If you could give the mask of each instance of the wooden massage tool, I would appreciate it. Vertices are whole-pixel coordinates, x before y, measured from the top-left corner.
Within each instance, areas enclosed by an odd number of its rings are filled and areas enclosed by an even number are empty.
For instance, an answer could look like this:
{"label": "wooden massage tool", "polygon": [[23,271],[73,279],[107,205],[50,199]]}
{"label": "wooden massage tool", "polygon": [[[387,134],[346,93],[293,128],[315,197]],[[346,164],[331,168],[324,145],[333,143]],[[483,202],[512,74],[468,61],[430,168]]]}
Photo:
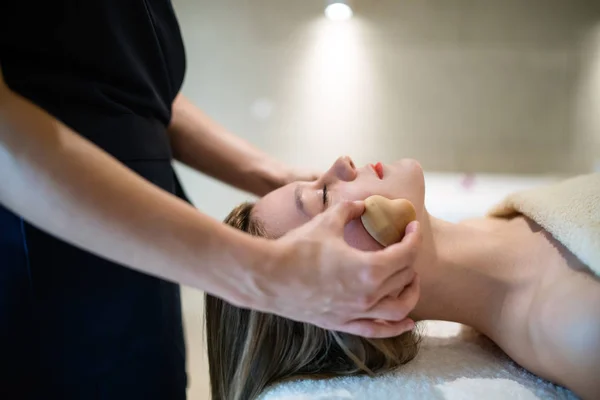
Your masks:
{"label": "wooden massage tool", "polygon": [[416,212],[412,203],[405,199],[397,199],[391,200],[379,195],[374,195],[365,199],[365,211],[361,217],[363,225],[369,234],[380,244],[385,247],[398,242],[403,238],[407,225],[416,219]]}

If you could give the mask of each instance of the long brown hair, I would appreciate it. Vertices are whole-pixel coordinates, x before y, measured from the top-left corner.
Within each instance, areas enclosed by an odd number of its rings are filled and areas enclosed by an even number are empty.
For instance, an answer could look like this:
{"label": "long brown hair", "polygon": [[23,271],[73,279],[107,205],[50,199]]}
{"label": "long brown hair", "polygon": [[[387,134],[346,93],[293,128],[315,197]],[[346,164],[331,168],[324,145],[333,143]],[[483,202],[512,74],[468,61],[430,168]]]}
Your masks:
{"label": "long brown hair", "polygon": [[[419,335],[413,331],[388,339],[367,339],[348,334],[325,330],[310,324],[293,321],[279,316],[236,307],[216,297],[205,295],[205,316],[212,400],[251,400],[259,396],[268,385],[295,377],[323,378],[343,375],[374,374],[389,371],[413,359],[418,351]],[[253,203],[244,203],[234,209],[225,220],[227,224],[255,236],[269,237],[257,219],[252,217]]]}

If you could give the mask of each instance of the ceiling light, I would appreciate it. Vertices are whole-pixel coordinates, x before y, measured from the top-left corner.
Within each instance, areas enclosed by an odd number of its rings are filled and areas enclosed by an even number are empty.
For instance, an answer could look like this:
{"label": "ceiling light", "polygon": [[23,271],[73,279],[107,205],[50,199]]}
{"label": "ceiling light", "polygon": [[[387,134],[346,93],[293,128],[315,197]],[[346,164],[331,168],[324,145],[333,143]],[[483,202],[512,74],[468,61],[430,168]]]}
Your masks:
{"label": "ceiling light", "polygon": [[338,1],[328,1],[325,11],[325,15],[331,20],[336,21],[343,21],[352,18],[353,12],[350,6],[347,1],[336,0]]}

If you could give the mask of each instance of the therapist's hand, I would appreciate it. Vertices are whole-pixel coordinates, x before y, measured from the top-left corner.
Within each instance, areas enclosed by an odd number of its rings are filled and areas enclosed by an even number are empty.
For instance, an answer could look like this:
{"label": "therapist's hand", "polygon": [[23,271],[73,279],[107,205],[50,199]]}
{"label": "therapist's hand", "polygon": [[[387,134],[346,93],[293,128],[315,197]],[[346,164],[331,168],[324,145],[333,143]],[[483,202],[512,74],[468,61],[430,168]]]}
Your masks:
{"label": "therapist's hand", "polygon": [[416,305],[419,297],[419,282],[413,268],[421,238],[418,222],[409,224],[404,238],[401,242],[379,251],[365,252],[350,247],[344,240],[344,228],[347,223],[361,216],[364,211],[364,202],[346,202],[340,203],[315,217],[306,224],[275,241],[276,255],[272,260],[266,262],[266,273],[262,280],[258,276],[255,284],[264,289],[264,299],[257,305],[261,310],[319,326],[326,329],[345,332],[365,337],[379,338],[396,336],[414,328],[414,322],[407,317]]}
{"label": "therapist's hand", "polygon": [[314,181],[318,179],[322,174],[314,170],[303,168],[293,168],[289,167],[285,175],[282,184],[282,186],[286,185],[290,183],[301,181]]}

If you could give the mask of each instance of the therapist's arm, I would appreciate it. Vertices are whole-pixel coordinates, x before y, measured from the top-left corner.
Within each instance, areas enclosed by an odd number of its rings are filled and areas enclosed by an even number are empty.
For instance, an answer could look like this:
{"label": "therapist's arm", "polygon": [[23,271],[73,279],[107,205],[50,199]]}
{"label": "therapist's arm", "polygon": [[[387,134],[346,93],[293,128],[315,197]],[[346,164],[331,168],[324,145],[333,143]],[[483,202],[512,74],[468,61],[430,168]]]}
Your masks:
{"label": "therapist's arm", "polygon": [[261,196],[279,187],[296,180],[313,180],[317,178],[317,174],[306,171],[296,170],[280,162],[241,138],[232,134],[213,120],[180,93],[175,100],[172,109],[172,120],[169,129],[169,134],[175,158],[185,164],[197,170],[242,190]]}
{"label": "therapist's arm", "polygon": [[[410,267],[415,260],[419,236],[411,233],[399,244],[378,252],[361,252],[348,246],[343,237],[344,227],[350,220],[358,218],[364,210],[364,204],[341,203],[329,209],[300,229],[273,241],[252,237],[216,221],[138,176],[116,160],[35,105],[11,91],[0,80],[0,204],[46,232],[78,247],[139,271],[203,290],[240,307],[251,308],[315,324],[325,328],[371,337],[392,337],[412,328],[412,322],[405,318],[418,300],[418,284]],[[398,322],[384,325],[375,322],[379,319]],[[390,298],[400,288],[405,288],[401,296]]]}
{"label": "therapist's arm", "polygon": [[237,300],[244,287],[240,282],[251,278],[254,265],[260,266],[271,247],[202,214],[191,206],[156,187],[132,172],[112,157],[24,98],[8,89],[4,83],[0,81],[0,204],[39,228],[72,244],[113,261],[152,275],[191,286]]}

